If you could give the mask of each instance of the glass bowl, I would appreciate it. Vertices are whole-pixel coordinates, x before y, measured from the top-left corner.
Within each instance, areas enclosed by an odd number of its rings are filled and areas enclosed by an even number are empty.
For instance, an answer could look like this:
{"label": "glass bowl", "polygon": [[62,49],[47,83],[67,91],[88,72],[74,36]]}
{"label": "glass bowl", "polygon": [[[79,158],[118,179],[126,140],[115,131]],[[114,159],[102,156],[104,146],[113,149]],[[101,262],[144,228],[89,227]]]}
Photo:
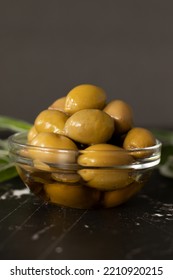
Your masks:
{"label": "glass bowl", "polygon": [[128,150],[112,150],[106,151],[98,150],[96,151],[92,150],[88,151],[82,150],[63,150],[51,148],[45,148],[34,146],[27,144],[27,133],[17,133],[9,137],[9,150],[11,159],[15,164],[18,172],[25,185],[29,188],[31,192],[40,197],[45,201],[62,206],[75,208],[86,209],[97,207],[104,207],[102,208],[114,207],[127,201],[142,188],[149,178],[153,169],[159,164],[161,155],[161,143],[157,140],[155,146],[140,149]]}

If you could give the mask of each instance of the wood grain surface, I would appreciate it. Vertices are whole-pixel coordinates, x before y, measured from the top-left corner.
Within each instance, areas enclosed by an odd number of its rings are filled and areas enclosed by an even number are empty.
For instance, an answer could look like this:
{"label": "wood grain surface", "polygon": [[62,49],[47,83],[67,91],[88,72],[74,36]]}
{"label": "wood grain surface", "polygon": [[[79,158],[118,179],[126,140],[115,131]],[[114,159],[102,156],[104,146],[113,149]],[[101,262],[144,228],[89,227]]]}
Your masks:
{"label": "wood grain surface", "polygon": [[0,259],[70,259],[152,259],[173,259],[173,181],[162,177],[155,171],[151,179],[142,191],[127,203],[116,208],[109,209],[81,210],[61,207],[44,203],[38,198],[30,194],[19,178],[0,185]]}

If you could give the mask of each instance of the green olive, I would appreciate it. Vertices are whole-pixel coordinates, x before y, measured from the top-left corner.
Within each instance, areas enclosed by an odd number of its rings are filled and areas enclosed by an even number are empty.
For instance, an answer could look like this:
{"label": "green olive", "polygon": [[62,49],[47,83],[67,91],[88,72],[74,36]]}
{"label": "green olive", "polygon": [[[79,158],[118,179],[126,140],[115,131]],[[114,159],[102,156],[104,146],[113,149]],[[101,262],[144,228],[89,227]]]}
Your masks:
{"label": "green olive", "polygon": [[77,147],[73,141],[65,136],[49,132],[39,132],[36,137],[31,141],[31,145],[32,145],[43,148],[47,148],[64,149],[73,150],[77,150]]}
{"label": "green olive", "polygon": [[76,183],[80,181],[80,176],[77,172],[70,170],[71,171],[67,170],[62,170],[62,169],[58,171],[52,173],[52,177],[55,181],[67,183]]}
{"label": "green olive", "polygon": [[47,109],[47,110],[42,111],[36,118],[34,123],[35,127],[38,132],[46,132],[61,133],[62,135],[64,127],[65,123],[68,118],[68,116],[64,113],[60,111],[56,110],[51,110]]}
{"label": "green olive", "polygon": [[103,206],[107,208],[114,207],[126,202],[128,200],[133,196],[141,189],[143,185],[136,182],[134,182],[127,186],[126,188],[113,191],[106,192],[104,193],[102,202]]}
{"label": "green olive", "polygon": [[74,208],[85,209],[90,208],[94,206],[98,203],[100,197],[100,193],[99,191],[90,189],[79,184],[72,184],[74,185],[59,183],[56,183],[52,184],[45,184],[44,187],[45,192],[50,201],[59,205],[61,205]]}
{"label": "green olive", "polygon": [[57,110],[64,112],[65,112],[65,105],[66,97],[62,97],[58,99],[53,102],[48,108],[48,109]]}
{"label": "green olive", "polygon": [[[156,140],[154,136],[150,130],[144,128],[138,127],[134,127],[128,132],[125,138],[123,145],[124,149],[128,150],[141,149],[154,146],[156,144]],[[135,151],[133,154],[133,156],[138,157],[146,157],[150,155],[150,151]]]}
{"label": "green olive", "polygon": [[101,109],[105,106],[106,100],[106,95],[105,91],[101,88],[97,86],[89,84],[83,84],[73,88],[67,95],[66,98],[65,107],[65,111],[70,114],[72,114],[80,110],[85,109]]}
{"label": "green olive", "polygon": [[66,135],[72,139],[83,144],[87,144],[89,145],[99,143],[103,143],[109,140],[111,137],[113,133],[114,129],[114,121],[109,115],[102,111],[97,109],[85,109],[79,111],[75,113],[70,117],[68,119],[65,124],[64,131],[65,135]]}
{"label": "green olive", "polygon": [[108,103],[104,109],[104,111],[108,114],[114,119],[115,123],[115,134],[123,134],[130,130],[132,128],[133,124],[133,113],[131,108],[129,104],[128,104],[122,100],[114,100],[109,103]]}
{"label": "green olive", "polygon": [[104,166],[110,167],[118,165],[126,165],[131,163],[134,161],[133,157],[128,154],[124,149],[114,145],[104,143],[102,144],[96,144],[88,147],[80,153],[82,154],[78,157],[78,164],[82,166],[99,167],[106,167]]}
{"label": "green olive", "polygon": [[29,131],[27,135],[28,144],[29,143],[33,140],[33,139],[38,133],[35,127],[36,126],[32,126]]}
{"label": "green olive", "polygon": [[[98,144],[89,147],[85,149],[83,153],[78,157],[78,164],[82,166],[90,167],[91,168],[85,168],[78,171],[80,175],[85,182],[87,186],[99,189],[100,190],[113,190],[125,187],[133,181],[130,175],[131,174],[130,170],[124,169],[116,169],[116,166],[126,165],[130,164],[134,161],[132,157],[126,153],[124,149],[108,144]],[[96,169],[91,167],[97,167]],[[106,169],[101,167],[107,167]]]}
{"label": "green olive", "polygon": [[53,164],[57,163],[59,163],[54,161],[54,158],[50,157],[49,158],[47,153],[45,158],[45,155],[44,158],[40,159],[36,158],[34,160],[33,151],[31,150],[30,154],[32,154],[33,160],[33,164],[34,168],[40,171],[55,172],[56,172],[57,168],[56,167],[52,167],[52,162]]}
{"label": "green olive", "polygon": [[94,188],[103,191],[107,191],[119,189],[124,188],[128,185],[133,182],[133,180],[130,175],[130,172],[127,170],[119,170],[113,169],[115,170],[107,169],[82,169],[78,171],[78,172],[84,181],[86,186]]}
{"label": "green olive", "polygon": [[[29,149],[29,154],[34,160],[37,167],[39,164],[39,169],[43,169],[44,170],[46,169],[46,165],[47,163],[58,164],[68,164],[75,163],[76,161],[76,155],[77,147],[73,141],[66,137],[65,136],[47,132],[41,132],[31,141],[31,145]],[[55,149],[62,150],[60,151],[56,151]],[[68,152],[66,150],[67,148]],[[49,167],[48,170],[50,169]]]}

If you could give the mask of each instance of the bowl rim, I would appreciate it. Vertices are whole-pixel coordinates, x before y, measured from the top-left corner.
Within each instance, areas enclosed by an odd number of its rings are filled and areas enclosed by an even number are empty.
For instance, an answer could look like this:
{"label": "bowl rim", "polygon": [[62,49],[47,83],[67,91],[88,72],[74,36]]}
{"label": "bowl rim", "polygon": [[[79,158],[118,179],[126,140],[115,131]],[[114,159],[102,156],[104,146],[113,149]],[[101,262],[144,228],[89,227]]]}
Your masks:
{"label": "bowl rim", "polygon": [[[16,138],[20,137],[24,137],[27,138],[27,132],[17,132],[8,137],[8,141],[9,147],[13,144],[14,144],[21,148],[29,148],[53,152],[66,152],[85,153],[91,153],[96,151],[100,153],[105,152],[110,153],[123,153],[132,154],[138,152],[143,152],[155,150],[160,150],[162,146],[162,142],[158,139],[156,137],[156,143],[155,145],[142,148],[124,149],[124,148],[117,146],[118,147],[121,149],[119,150],[96,150],[76,149],[78,150],[72,149],[61,149],[49,147],[44,147],[28,144],[30,143],[23,143]],[[112,144],[110,144],[115,146],[117,145]]]}
{"label": "bowl rim", "polygon": [[[69,162],[53,161],[41,160],[41,162],[47,164],[51,167],[66,169],[75,170],[86,168],[103,169],[126,169],[137,170],[153,168],[159,164],[161,159],[161,149],[162,143],[156,138],[156,145],[144,148],[128,150],[123,149],[123,148],[116,150],[88,150],[60,149],[36,146],[26,143],[27,139],[27,132],[18,132],[10,136],[8,140],[9,148],[9,154],[11,158],[16,164],[19,162],[25,163],[31,165],[27,161],[33,162],[35,159],[26,155],[21,155],[21,150],[26,151],[30,150],[38,152],[46,152],[46,154],[55,155],[53,156],[62,155],[71,156],[76,159],[81,156],[86,154],[92,157],[92,153],[96,151],[102,158],[107,157],[119,155],[125,155],[134,157],[134,161],[130,163],[124,164],[120,164],[116,163],[108,165],[106,164],[94,165],[96,164],[91,163],[88,165],[80,164],[77,159],[73,162]],[[137,156],[137,153],[141,153],[145,152],[147,156]]]}

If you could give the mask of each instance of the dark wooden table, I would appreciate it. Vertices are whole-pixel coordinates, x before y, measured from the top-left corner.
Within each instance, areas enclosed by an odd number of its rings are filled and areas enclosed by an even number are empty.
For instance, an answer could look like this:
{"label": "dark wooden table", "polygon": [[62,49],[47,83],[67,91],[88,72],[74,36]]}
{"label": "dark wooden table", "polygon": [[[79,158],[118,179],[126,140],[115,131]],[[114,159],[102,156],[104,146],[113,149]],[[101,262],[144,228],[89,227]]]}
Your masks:
{"label": "dark wooden table", "polygon": [[173,259],[173,180],[162,177],[156,170],[152,175],[151,179],[142,191],[127,203],[114,209],[86,210],[79,210],[60,207],[44,203],[34,196],[30,194],[19,177],[0,185],[0,259],[8,260],[9,259],[66,259],[70,260],[75,259],[106,259]]}

